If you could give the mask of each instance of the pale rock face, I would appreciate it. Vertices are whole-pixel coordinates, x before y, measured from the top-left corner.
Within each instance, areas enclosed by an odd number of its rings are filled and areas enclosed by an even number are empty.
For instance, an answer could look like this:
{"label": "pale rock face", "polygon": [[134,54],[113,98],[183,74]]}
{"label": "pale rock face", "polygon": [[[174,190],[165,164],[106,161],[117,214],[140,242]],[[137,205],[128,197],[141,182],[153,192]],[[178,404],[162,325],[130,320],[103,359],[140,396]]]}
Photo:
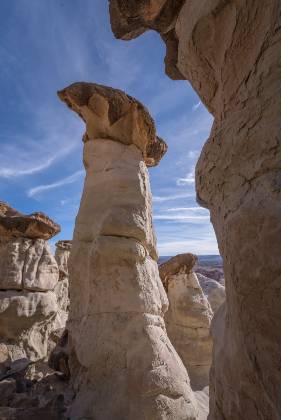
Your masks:
{"label": "pale rock face", "polygon": [[204,294],[203,293],[195,273],[182,273],[169,276],[167,282],[167,292],[169,303],[169,309],[165,316],[167,327],[168,335],[187,369],[191,382],[192,390],[200,390],[209,385],[209,372],[211,363],[212,347],[212,340],[210,334],[210,326],[213,313]]}
{"label": "pale rock face", "polygon": [[210,326],[213,313],[208,301],[201,288],[196,274],[192,272],[192,270],[197,261],[197,257],[190,253],[175,255],[167,261],[161,264],[159,268],[160,276],[168,296],[169,302],[169,308],[165,316],[167,326],[168,334],[170,338],[187,369],[191,382],[192,390],[200,391],[209,385],[209,372],[211,363],[212,345],[212,340],[210,334]]}
{"label": "pale rock face", "polygon": [[[8,347],[9,353],[14,355],[17,359],[17,351],[21,357],[26,356],[33,361],[44,358],[47,354],[48,340],[49,335],[53,327],[53,322],[58,310],[55,293],[51,291],[47,292],[9,291],[0,291],[0,325],[1,339],[4,340]],[[17,348],[15,349],[10,349],[9,344]]]}
{"label": "pale rock face", "polygon": [[60,275],[60,279],[66,277],[68,277],[68,262],[70,254],[72,241],[68,240],[61,240],[56,243],[56,245],[55,258],[57,262],[59,269]]}
{"label": "pale rock face", "polygon": [[59,308],[63,311],[67,313],[69,308],[69,281],[67,276],[59,281],[55,287],[54,291],[57,297],[57,301]]}
{"label": "pale rock face", "polygon": [[[28,216],[23,215],[4,203],[0,203],[0,229],[1,233],[0,252],[0,345],[8,350],[8,361],[12,363],[19,359],[27,359],[34,361],[47,358],[49,346],[49,337],[53,330],[66,324],[64,319],[59,316],[59,309],[55,292],[59,278],[59,270],[55,259],[45,238],[50,237],[60,230],[59,226],[42,213],[34,213]],[[9,363],[0,361],[0,370],[7,370]]]}
{"label": "pale rock face", "polygon": [[[154,234],[151,216],[151,196],[147,169],[143,159],[147,155],[144,150],[131,143],[129,138],[121,142],[107,138],[89,138],[87,133],[84,138],[88,138],[84,147],[84,162],[87,173],[80,207],[76,222],[70,261],[70,315],[68,324],[70,345],[70,365],[76,396],[70,412],[70,419],[85,418],[100,420],[113,418],[117,420],[170,419],[197,419],[197,404],[189,383],[188,374],[167,335],[162,314],[167,310],[168,300],[159,276]],[[77,101],[73,96],[69,104],[79,113]],[[93,126],[84,107],[87,126]],[[95,96],[91,101],[91,109],[95,111]],[[116,90],[110,89],[113,99]],[[67,88],[64,92],[63,101],[67,96]]]}
{"label": "pale rock face", "polygon": [[54,257],[51,253],[48,243],[42,239],[38,239],[34,240],[25,238],[18,238],[7,241],[0,242],[0,289],[15,289],[19,290],[23,289],[37,291],[42,291],[53,290],[58,281],[58,268]]}
{"label": "pale rock face", "polygon": [[225,287],[216,281],[209,278],[199,273],[196,273],[197,277],[201,287],[209,302],[214,313],[215,313],[225,300]]}
{"label": "pale rock face", "polygon": [[[281,329],[280,302],[280,274],[281,270],[280,249],[280,169],[281,97],[280,92],[281,4],[279,0],[258,1],[217,0],[185,1],[180,9],[174,8],[174,27],[167,34],[165,29],[159,29],[167,44],[166,71],[170,74],[175,70],[184,78],[190,81],[204,103],[215,118],[211,134],[202,151],[196,170],[196,186],[199,203],[209,209],[224,262],[227,307],[223,305],[225,315],[221,321],[223,328],[222,342],[215,341],[210,394],[210,420],[246,420],[254,418],[277,420],[281,417],[280,389],[281,385],[280,364]],[[113,29],[120,24],[116,35],[128,40],[154,25],[146,20],[147,13],[141,11],[144,23],[137,22],[132,31],[127,22],[134,22],[133,6],[137,7],[140,2],[111,0]],[[173,0],[167,0],[165,4],[173,4]],[[222,312],[221,306],[216,316]]]}
{"label": "pale rock face", "polygon": [[57,241],[56,246],[55,258],[57,262],[59,270],[59,280],[54,290],[56,294],[59,307],[65,314],[66,318],[68,317],[69,303],[69,272],[68,270],[70,253],[71,249],[71,241],[67,240],[68,241]]}

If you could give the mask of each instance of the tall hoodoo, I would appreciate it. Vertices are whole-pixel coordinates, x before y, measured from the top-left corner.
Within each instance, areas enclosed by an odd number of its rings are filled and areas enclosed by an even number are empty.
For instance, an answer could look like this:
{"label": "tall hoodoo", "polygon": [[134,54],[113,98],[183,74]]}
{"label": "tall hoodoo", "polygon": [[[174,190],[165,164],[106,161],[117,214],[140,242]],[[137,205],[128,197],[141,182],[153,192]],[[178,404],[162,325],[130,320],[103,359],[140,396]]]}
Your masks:
{"label": "tall hoodoo", "polygon": [[117,37],[131,39],[150,28],[158,30],[167,44],[166,71],[171,77],[189,80],[215,119],[210,136],[203,149],[196,169],[196,184],[198,201],[210,211],[224,265],[226,288],[226,305],[220,307],[214,321],[219,322],[222,342],[217,342],[215,333],[214,355],[212,371],[210,419],[244,420],[261,418],[275,420],[281,418],[281,401],[280,397],[281,377],[280,373],[281,321],[280,301],[281,297],[280,280],[281,265],[280,252],[281,219],[280,214],[281,105],[280,64],[281,36],[281,2],[277,0],[250,0],[162,1],[110,0],[110,7],[112,27]]}
{"label": "tall hoodoo", "polygon": [[86,177],[82,199],[76,223],[70,261],[70,293],[71,297],[69,327],[71,350],[70,364],[76,395],[70,414],[71,419],[84,418],[101,420],[106,419],[195,419],[197,415],[197,405],[190,387],[187,372],[167,336],[163,316],[169,304],[159,276],[154,234],[151,217],[151,195],[146,165],[156,165],[166,150],[166,144],[156,136],[154,123],[146,109],[138,102],[121,91],[89,83],[77,83],[59,92],[60,98],[83,118],[86,124],[86,132],[84,136],[84,161]]}
{"label": "tall hoodoo", "polygon": [[209,372],[211,363],[212,347],[212,340],[210,334],[210,326],[213,313],[206,297],[201,288],[196,275],[192,270],[197,258],[194,254],[187,253],[177,255],[161,265],[159,268],[160,276],[166,290],[169,301],[169,308],[165,315],[168,334],[171,341],[187,369],[191,382],[191,386],[194,391],[201,390],[209,385]]}

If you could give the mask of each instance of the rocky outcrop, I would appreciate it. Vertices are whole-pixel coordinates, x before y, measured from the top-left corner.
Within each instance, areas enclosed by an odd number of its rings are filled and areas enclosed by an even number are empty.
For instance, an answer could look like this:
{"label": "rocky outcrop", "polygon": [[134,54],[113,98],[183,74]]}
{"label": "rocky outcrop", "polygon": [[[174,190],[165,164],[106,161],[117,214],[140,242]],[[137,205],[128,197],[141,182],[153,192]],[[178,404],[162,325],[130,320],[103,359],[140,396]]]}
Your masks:
{"label": "rocky outcrop", "polygon": [[222,285],[224,285],[225,284],[223,268],[222,267],[206,265],[197,265],[194,269],[197,275],[200,274],[209,279],[214,280]]}
{"label": "rocky outcrop", "polygon": [[68,240],[63,240],[56,242],[56,247],[55,258],[58,265],[59,271],[59,280],[54,290],[56,294],[59,307],[65,314],[67,319],[69,307],[69,280],[68,263],[71,249],[72,241]]}
{"label": "rocky outcrop", "polygon": [[[279,240],[281,227],[280,218],[280,169],[281,97],[280,92],[281,4],[279,0],[258,1],[230,0],[184,1],[180,7],[172,0],[157,2],[111,0],[111,20],[116,36],[129,40],[148,28],[159,30],[167,45],[166,72],[174,78],[184,78],[190,81],[204,103],[215,119],[210,136],[203,149],[196,170],[196,189],[199,203],[210,211],[224,265],[227,302],[224,331],[221,343],[215,342],[211,387],[211,408],[210,419],[267,419],[276,420],[281,417],[281,403],[279,392],[281,385],[279,349],[281,345],[280,289],[279,284],[281,265]],[[171,24],[156,26],[164,11],[170,7]]]}
{"label": "rocky outcrop", "polygon": [[199,273],[196,273],[199,283],[210,304],[213,311],[215,313],[220,306],[225,302],[225,287],[216,281],[207,277],[206,277]]}
{"label": "rocky outcrop", "polygon": [[57,262],[59,269],[59,275],[60,279],[63,279],[64,277],[68,277],[69,273],[68,268],[68,262],[70,254],[72,244],[72,240],[61,240],[56,243],[56,245],[55,258]]}
{"label": "rocky outcrop", "polygon": [[1,203],[0,208],[0,223],[1,227],[0,254],[0,344],[7,354],[7,360],[1,363],[0,370],[5,371],[11,363],[19,359],[27,359],[34,361],[46,358],[49,347],[49,338],[51,333],[57,326],[61,327],[62,325],[58,318],[59,309],[55,292],[59,277],[59,270],[55,259],[45,238],[52,236],[59,230],[58,226],[42,213],[38,216],[24,216],[12,209],[7,204]]}
{"label": "rocky outcrop", "polygon": [[65,418],[65,414],[68,405],[73,397],[73,392],[68,388],[68,384],[64,377],[57,372],[49,368],[46,363],[41,362],[31,363],[25,360],[18,360],[6,373],[5,377],[0,377],[0,416],[1,420],[35,420],[42,419],[61,420]]}
{"label": "rocky outcrop", "polygon": [[11,361],[26,357],[33,361],[43,359],[47,356],[49,335],[53,329],[53,323],[55,320],[58,309],[55,292],[49,291],[45,292],[15,291],[10,290],[8,291],[0,291],[0,329],[1,343],[6,344]]}
{"label": "rocky outcrop", "polygon": [[38,239],[16,238],[17,239],[3,240],[0,241],[0,290],[7,289],[39,291],[44,291],[53,290],[58,281],[58,267],[53,255],[47,242],[43,239]]}
{"label": "rocky outcrop", "polygon": [[160,275],[166,290],[169,301],[169,308],[165,316],[168,335],[187,369],[191,382],[192,390],[202,390],[209,385],[209,372],[211,363],[212,347],[212,340],[210,334],[210,325],[213,313],[204,294],[199,284],[196,274],[191,271],[197,259],[193,254],[179,254],[161,265],[159,268]]}
{"label": "rocky outcrop", "polygon": [[36,212],[29,215],[25,215],[17,211],[11,207],[6,203],[0,201],[0,237],[7,239],[22,237],[27,238],[34,239],[38,239],[38,238],[47,240],[54,236],[60,232],[60,226],[54,222],[47,216],[41,212]]}
{"label": "rocky outcrop", "polygon": [[71,419],[84,418],[101,420],[106,419],[195,419],[197,415],[197,405],[189,383],[188,374],[167,336],[163,316],[168,306],[167,297],[160,279],[157,264],[157,254],[151,216],[151,195],[146,165],[156,164],[166,149],[164,142],[157,138],[153,121],[145,108],[138,102],[121,91],[93,84],[77,83],[59,93],[60,98],[86,121],[86,132],[84,136],[84,164],[87,173],[80,207],[76,222],[70,260],[70,293],[71,297],[69,322],[70,362],[71,375],[76,396],[69,415]]}

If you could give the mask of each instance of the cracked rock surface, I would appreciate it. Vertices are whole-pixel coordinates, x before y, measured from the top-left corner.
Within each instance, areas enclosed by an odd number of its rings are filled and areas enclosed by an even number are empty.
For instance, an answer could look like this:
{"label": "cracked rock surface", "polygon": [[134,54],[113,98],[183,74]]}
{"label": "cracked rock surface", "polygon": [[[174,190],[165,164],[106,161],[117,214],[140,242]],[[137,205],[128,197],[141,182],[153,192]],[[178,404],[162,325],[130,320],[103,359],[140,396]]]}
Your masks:
{"label": "cracked rock surface", "polygon": [[50,345],[49,337],[55,329],[64,327],[65,321],[59,315],[59,308],[55,291],[59,278],[59,270],[55,259],[45,238],[60,230],[59,226],[46,216],[39,212],[40,216],[25,216],[13,209],[5,203],[1,202],[0,207],[0,311],[0,343],[2,355],[6,354],[4,360],[0,362],[0,371],[4,374],[9,365],[20,359],[27,359],[31,361],[43,360],[47,357]]}
{"label": "cracked rock surface", "polygon": [[[167,45],[166,71],[171,77],[187,79],[198,93],[202,101],[214,117],[212,131],[202,151],[196,170],[196,186],[198,202],[209,210],[224,263],[226,294],[226,305],[220,308],[215,319],[219,319],[221,335],[215,334],[210,393],[210,420],[264,419],[277,420],[281,418],[281,401],[279,393],[281,382],[279,353],[281,344],[280,277],[281,190],[280,186],[281,128],[280,54],[281,46],[281,4],[279,0],[228,0],[185,1],[179,6],[172,0],[161,2],[145,1],[111,0],[111,23],[116,36],[125,39],[131,39],[150,28],[158,30]],[[172,23],[169,27],[157,25],[165,7],[171,7]]]}

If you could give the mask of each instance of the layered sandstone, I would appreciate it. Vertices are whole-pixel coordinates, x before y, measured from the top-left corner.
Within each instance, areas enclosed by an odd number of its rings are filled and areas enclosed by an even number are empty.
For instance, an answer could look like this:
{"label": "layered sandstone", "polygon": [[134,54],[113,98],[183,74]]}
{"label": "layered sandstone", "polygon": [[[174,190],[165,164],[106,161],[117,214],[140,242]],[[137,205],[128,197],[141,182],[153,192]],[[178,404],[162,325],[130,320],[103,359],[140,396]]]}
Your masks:
{"label": "layered sandstone", "polygon": [[10,207],[7,203],[0,201],[0,237],[6,239],[17,238],[42,239],[47,240],[54,236],[60,232],[60,226],[53,221],[42,212],[35,212],[29,215],[25,215]]}
{"label": "layered sandstone", "polygon": [[68,315],[69,305],[69,276],[68,265],[70,254],[71,249],[72,241],[68,240],[61,240],[56,243],[55,257],[59,270],[59,280],[55,288],[55,292],[57,297],[58,304],[61,310],[65,315],[66,319]]}
{"label": "layered sandstone", "polygon": [[188,374],[167,336],[163,316],[168,306],[167,296],[160,280],[157,263],[157,254],[151,216],[151,195],[146,165],[156,164],[166,149],[164,142],[157,138],[153,121],[145,108],[138,102],[121,91],[93,84],[77,83],[59,93],[60,98],[83,118],[86,123],[86,132],[84,136],[84,161],[86,176],[83,194],[76,223],[70,261],[70,293],[71,297],[69,322],[70,360],[71,375],[76,393],[69,418],[110,419],[195,419],[197,415],[197,405],[189,384]]}
{"label": "layered sandstone", "polygon": [[[0,206],[0,290],[0,347],[6,351],[9,362],[25,358],[34,361],[46,358],[49,347],[49,338],[56,325],[62,326],[57,317],[59,310],[55,290],[59,277],[59,270],[55,259],[46,240],[60,230],[59,226],[42,213],[29,216],[22,215],[3,202]],[[7,364],[1,364],[1,368],[7,368]]]}
{"label": "layered sandstone", "polygon": [[[170,77],[188,79],[215,118],[210,136],[203,149],[196,169],[196,189],[199,203],[210,211],[224,265],[227,305],[218,311],[222,334],[220,343],[215,339],[211,386],[211,407],[210,420],[226,419],[230,420],[267,419],[276,420],[281,417],[281,401],[279,395],[281,384],[279,350],[281,345],[280,278],[281,265],[280,256],[280,180],[281,97],[280,93],[281,5],[280,0],[269,0],[264,2],[257,0],[216,0],[176,2],[169,0],[159,2],[145,1],[111,0],[111,20],[116,36],[129,40],[149,28],[157,29],[167,44],[166,70]],[[168,24],[158,25],[169,8]]]}
{"label": "layered sandstone", "polygon": [[70,254],[72,244],[72,240],[60,240],[54,245],[56,245],[55,258],[57,262],[58,265],[60,278],[63,279],[64,277],[68,277],[69,273],[68,268],[68,262]]}
{"label": "layered sandstone", "polygon": [[165,315],[168,335],[187,369],[190,378],[192,389],[197,391],[203,389],[209,385],[209,372],[211,363],[212,347],[212,340],[210,334],[210,326],[213,313],[207,299],[202,290],[198,281],[196,274],[192,272],[193,267],[197,259],[193,254],[179,254],[161,265],[159,269],[160,275],[166,290],[169,302],[169,308]]}

